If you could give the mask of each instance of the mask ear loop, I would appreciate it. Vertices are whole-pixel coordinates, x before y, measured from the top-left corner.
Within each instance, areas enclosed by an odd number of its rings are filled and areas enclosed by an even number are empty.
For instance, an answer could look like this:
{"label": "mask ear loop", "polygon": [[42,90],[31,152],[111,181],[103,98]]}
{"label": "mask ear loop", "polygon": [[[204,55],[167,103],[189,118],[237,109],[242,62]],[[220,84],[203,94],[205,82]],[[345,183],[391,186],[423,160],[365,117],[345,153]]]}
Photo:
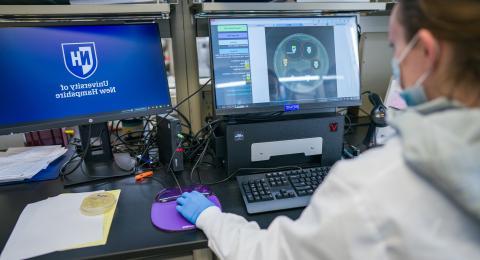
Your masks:
{"label": "mask ear loop", "polygon": [[417,42],[419,37],[417,33],[410,41],[402,51],[399,57],[397,58],[393,57],[392,63],[393,61],[398,71],[398,77],[399,75],[398,82],[399,80],[398,84],[402,85],[402,77],[400,71],[400,66],[403,61],[408,55],[412,49],[413,49]]}
{"label": "mask ear loop", "polygon": [[398,59],[397,58],[398,64],[399,66],[403,60],[407,57],[410,52],[414,47],[417,44],[419,36],[418,37],[418,32],[411,40],[407,45],[403,51],[402,49],[402,51]]}
{"label": "mask ear loop", "polygon": [[[435,65],[436,64],[433,64],[432,67],[431,67],[417,79],[414,85],[417,86],[421,86],[430,75],[431,77],[431,74]],[[438,57],[440,53],[440,47],[438,43],[436,45],[436,51],[437,49],[436,56],[437,56],[436,59],[438,62]],[[454,93],[453,92],[453,87],[452,90],[448,95],[450,99],[450,94]],[[418,40],[418,33],[416,36],[417,39],[415,40]],[[433,62],[435,63],[437,61]],[[424,89],[424,86],[423,87]]]}
{"label": "mask ear loop", "polygon": [[431,68],[429,69],[418,78],[414,85],[415,86],[421,86],[427,78],[431,75],[432,70]]}

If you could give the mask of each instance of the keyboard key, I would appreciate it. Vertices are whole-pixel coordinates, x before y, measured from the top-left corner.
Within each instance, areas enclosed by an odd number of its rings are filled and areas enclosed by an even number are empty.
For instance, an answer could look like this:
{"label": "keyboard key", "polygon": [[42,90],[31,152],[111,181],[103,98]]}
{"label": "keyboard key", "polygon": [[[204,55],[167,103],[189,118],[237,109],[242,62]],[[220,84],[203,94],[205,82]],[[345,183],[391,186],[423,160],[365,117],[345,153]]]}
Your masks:
{"label": "keyboard key", "polygon": [[300,187],[296,187],[294,188],[298,191],[311,189],[311,187],[309,186],[298,186]]}
{"label": "keyboard key", "polygon": [[261,196],[260,197],[262,201],[268,200],[268,197],[265,195]]}
{"label": "keyboard key", "polygon": [[301,190],[303,191],[298,191],[298,196],[302,196],[309,195],[305,192],[307,191]]}

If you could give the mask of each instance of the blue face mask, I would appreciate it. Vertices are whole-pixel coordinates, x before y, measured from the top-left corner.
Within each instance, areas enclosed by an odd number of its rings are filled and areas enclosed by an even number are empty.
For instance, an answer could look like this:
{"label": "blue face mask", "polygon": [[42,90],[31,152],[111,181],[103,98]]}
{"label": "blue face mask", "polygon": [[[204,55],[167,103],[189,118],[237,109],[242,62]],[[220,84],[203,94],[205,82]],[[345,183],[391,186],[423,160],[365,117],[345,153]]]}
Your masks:
{"label": "blue face mask", "polygon": [[[405,86],[404,90],[399,94],[405,101],[408,106],[415,106],[424,103],[428,100],[425,93],[424,88],[422,84],[427,79],[430,74],[430,70],[420,76],[420,78],[411,86]],[[397,81],[402,86],[401,77],[401,71],[400,66],[401,62],[405,59],[416,44],[418,40],[418,35],[415,35],[402,52],[399,58],[393,57],[391,62],[392,70],[392,75],[393,79]]]}
{"label": "blue face mask", "polygon": [[407,105],[408,106],[413,107],[411,106],[416,106],[424,103],[428,101],[424,89],[422,85],[418,85],[411,87],[399,93],[400,95],[404,100]]}

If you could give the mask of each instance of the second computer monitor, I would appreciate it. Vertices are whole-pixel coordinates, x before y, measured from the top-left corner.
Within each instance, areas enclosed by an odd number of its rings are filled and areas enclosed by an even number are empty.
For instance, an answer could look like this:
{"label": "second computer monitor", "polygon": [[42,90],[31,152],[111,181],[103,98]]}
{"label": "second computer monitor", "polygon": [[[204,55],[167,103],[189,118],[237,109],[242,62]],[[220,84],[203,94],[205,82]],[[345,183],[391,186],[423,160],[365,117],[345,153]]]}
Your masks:
{"label": "second computer monitor", "polygon": [[300,110],[300,112],[318,111],[327,108],[360,105],[360,89],[357,21],[355,16],[324,16],[322,17],[273,18],[230,18],[210,20],[210,33],[216,115],[221,115]]}

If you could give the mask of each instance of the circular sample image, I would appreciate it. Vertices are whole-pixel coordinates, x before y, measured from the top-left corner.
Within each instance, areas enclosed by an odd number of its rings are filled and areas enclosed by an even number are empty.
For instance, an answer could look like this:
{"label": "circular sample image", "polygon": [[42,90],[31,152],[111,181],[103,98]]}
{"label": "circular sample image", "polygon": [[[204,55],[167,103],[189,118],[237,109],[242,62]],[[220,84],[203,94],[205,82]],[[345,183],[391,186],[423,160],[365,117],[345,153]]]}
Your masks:
{"label": "circular sample image", "polygon": [[316,38],[310,35],[303,33],[297,33],[288,36],[279,43],[275,51],[273,59],[274,69],[281,85],[296,93],[307,93],[323,86],[323,76],[327,75],[330,65],[327,51],[323,44]]}

